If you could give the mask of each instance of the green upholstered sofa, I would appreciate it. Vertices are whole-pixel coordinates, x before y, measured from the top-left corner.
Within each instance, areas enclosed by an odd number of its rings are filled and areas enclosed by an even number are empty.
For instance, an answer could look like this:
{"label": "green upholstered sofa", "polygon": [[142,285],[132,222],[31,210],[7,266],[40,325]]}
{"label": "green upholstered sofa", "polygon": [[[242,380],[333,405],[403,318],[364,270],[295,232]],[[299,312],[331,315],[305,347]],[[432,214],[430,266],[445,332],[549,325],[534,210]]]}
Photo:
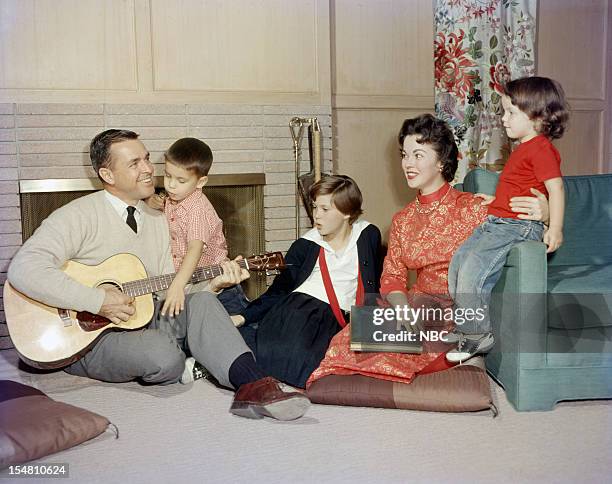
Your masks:
{"label": "green upholstered sofa", "polygon": [[[491,300],[491,315],[497,343],[486,359],[487,370],[504,388],[508,399],[517,410],[549,410],[560,400],[612,398],[612,174],[564,177],[566,204],[564,227],[564,244],[557,252],[547,257],[544,244],[537,242],[524,242],[511,251]],[[499,175],[477,168],[468,173],[459,189],[476,193],[494,193]]]}

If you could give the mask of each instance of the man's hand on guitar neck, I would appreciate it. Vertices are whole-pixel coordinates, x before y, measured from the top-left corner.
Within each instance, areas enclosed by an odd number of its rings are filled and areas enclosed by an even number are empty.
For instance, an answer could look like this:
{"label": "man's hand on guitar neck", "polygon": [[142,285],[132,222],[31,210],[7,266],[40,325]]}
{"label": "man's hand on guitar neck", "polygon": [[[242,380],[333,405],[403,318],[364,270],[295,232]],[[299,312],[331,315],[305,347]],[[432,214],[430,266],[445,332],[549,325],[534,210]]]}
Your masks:
{"label": "man's hand on guitar neck", "polygon": [[102,287],[105,291],[105,298],[98,314],[108,319],[115,324],[119,324],[126,321],[135,313],[134,302],[134,298],[126,295],[113,286],[103,285]]}
{"label": "man's hand on guitar neck", "polygon": [[236,285],[250,277],[248,270],[239,266],[237,262],[243,258],[241,255],[230,261],[225,261],[221,263],[223,273],[210,281],[209,290],[216,293],[220,292],[222,289]]}

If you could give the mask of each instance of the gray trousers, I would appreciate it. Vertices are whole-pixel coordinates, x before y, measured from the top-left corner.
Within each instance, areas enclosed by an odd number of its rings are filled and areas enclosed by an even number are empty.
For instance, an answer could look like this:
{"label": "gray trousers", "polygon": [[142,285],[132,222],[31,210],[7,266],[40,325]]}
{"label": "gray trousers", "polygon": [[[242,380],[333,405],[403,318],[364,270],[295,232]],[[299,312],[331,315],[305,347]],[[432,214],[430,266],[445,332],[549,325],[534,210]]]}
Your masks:
{"label": "gray trousers", "polygon": [[189,351],[195,359],[205,366],[222,385],[231,387],[228,374],[230,367],[237,357],[250,350],[233,324],[227,313],[215,295],[209,292],[198,292],[186,296],[185,309],[177,318],[163,317],[159,314],[163,301],[156,302],[154,317],[145,329],[130,331],[112,331],[105,334],[83,358],[64,369],[69,373],[109,382],[124,382],[139,379],[146,383],[155,384],[167,384],[177,382],[184,371],[185,351]]}

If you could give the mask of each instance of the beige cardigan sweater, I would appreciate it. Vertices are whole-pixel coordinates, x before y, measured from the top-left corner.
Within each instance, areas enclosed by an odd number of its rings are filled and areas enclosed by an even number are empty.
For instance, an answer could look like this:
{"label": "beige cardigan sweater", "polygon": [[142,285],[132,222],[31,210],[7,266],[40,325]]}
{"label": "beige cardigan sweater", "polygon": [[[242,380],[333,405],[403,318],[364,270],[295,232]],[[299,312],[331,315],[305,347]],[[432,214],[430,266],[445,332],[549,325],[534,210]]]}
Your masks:
{"label": "beige cardigan sweater", "polygon": [[169,230],[164,213],[150,208],[143,202],[138,203],[142,216],[137,235],[131,230],[112,206],[102,190],[80,198],[54,211],[25,243],[13,259],[8,271],[8,280],[16,289],[32,298],[50,306],[97,313],[102,305],[105,294],[102,289],[84,286],[63,273],[60,269],[66,261],[71,260],[89,265],[96,265],[113,255],[121,253],[135,254],[143,263],[149,276],[174,273],[169,242]]}

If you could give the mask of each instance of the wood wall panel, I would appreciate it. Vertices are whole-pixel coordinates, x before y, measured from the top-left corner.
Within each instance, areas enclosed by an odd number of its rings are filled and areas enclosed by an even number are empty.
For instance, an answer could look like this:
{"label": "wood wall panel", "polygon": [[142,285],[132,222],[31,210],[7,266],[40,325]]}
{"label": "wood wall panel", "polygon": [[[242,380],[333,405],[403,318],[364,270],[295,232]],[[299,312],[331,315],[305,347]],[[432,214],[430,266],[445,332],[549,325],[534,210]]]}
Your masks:
{"label": "wood wall panel", "polygon": [[380,227],[386,242],[392,215],[414,197],[414,192],[408,189],[401,171],[398,153],[397,134],[404,119],[426,112],[433,112],[433,12],[431,0],[331,0],[332,29],[332,65],[334,120],[334,156],[336,171],[356,178],[364,197],[364,218]]}
{"label": "wood wall panel", "polygon": [[[411,102],[410,97],[431,97],[433,93],[433,13],[431,0],[334,0],[332,6],[335,42],[333,46],[335,62],[334,93],[342,107],[349,107],[351,97],[362,96],[383,97],[377,101],[383,103],[390,96],[402,97],[402,108]],[[370,99],[361,103],[368,103],[368,107],[377,107]],[[353,99],[358,105],[359,100]]]}
{"label": "wood wall panel", "polygon": [[0,0],[0,89],[98,90],[135,90],[137,86],[134,20],[134,0],[107,0],[102,2],[97,0]]}
{"label": "wood wall panel", "polygon": [[612,14],[609,0],[540,0],[538,13],[537,74],[557,79],[563,86],[570,105],[570,127],[564,137],[556,143],[560,150],[563,161],[563,173],[567,175],[612,172],[610,136],[612,132],[612,85],[610,81],[612,45],[610,33]]}
{"label": "wood wall panel", "polygon": [[608,158],[606,167],[604,164],[604,172],[612,173],[612,59],[612,0],[608,0],[607,40],[608,53],[606,58],[607,60],[607,70],[608,68],[606,89],[607,95],[607,124],[605,131],[604,139],[606,147],[605,151]]}
{"label": "wood wall panel", "polygon": [[155,90],[208,90],[314,92],[318,91],[317,67],[317,9],[315,0],[301,0],[297,2],[288,0],[173,0],[151,0],[151,22],[153,35],[154,85]]}
{"label": "wood wall panel", "polygon": [[136,103],[140,104],[171,103],[217,103],[322,105],[331,103],[329,0],[0,0],[0,103]]}
{"label": "wood wall panel", "polygon": [[540,0],[538,15],[538,50],[537,54],[538,70],[541,74],[557,79],[562,83],[568,97],[575,99],[605,99],[606,67],[607,8],[608,0]]}
{"label": "wood wall panel", "polygon": [[380,228],[384,240],[388,241],[388,232],[393,214],[414,198],[415,192],[408,188],[402,172],[397,135],[404,119],[422,114],[423,110],[358,110],[336,110],[333,123],[335,128],[335,160],[339,172],[353,177],[361,189],[364,199],[364,218]]}
{"label": "wood wall panel", "polygon": [[600,142],[603,136],[604,115],[603,111],[593,110],[577,111],[572,109],[569,128],[563,138],[554,142],[555,146],[559,149],[562,161],[561,169],[564,175],[584,175],[602,172],[600,162],[603,152],[603,147]]}

